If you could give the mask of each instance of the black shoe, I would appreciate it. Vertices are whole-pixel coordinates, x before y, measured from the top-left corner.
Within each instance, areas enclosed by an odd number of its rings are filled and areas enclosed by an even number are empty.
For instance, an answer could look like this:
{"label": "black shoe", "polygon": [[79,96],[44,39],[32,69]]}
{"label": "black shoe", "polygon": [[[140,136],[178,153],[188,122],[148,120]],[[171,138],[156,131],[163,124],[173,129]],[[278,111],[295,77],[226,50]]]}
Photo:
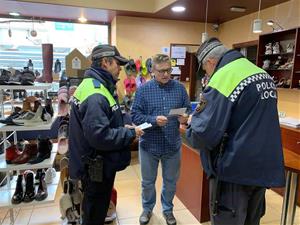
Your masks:
{"label": "black shoe", "polygon": [[166,221],[167,225],[176,225],[176,220],[172,212],[168,213],[163,213],[163,215]]}
{"label": "black shoe", "polygon": [[40,201],[41,201],[47,198],[48,194],[47,190],[47,186],[44,178],[45,177],[45,173],[42,173],[39,179],[39,184],[37,193],[35,197],[35,200]]}
{"label": "black shoe", "polygon": [[44,169],[39,169],[36,171],[35,180],[35,184],[39,184],[41,176],[45,176],[45,172]]}
{"label": "black shoe", "polygon": [[7,84],[8,81],[12,75],[10,71],[2,69],[0,69],[0,84],[3,85]]}
{"label": "black shoe", "polygon": [[143,211],[139,219],[139,221],[141,225],[145,225],[148,224],[152,215],[152,212],[144,211]]}
{"label": "black shoe", "polygon": [[29,164],[36,164],[41,162],[46,159],[50,158],[51,154],[52,147],[52,143],[49,138],[38,138],[38,145],[37,143],[38,149],[38,153],[36,157],[28,161]]}
{"label": "black shoe", "polygon": [[25,190],[25,194],[23,200],[25,202],[30,202],[34,200],[35,198],[35,194],[34,177],[34,173],[31,171],[27,171],[29,172],[25,172],[25,183],[26,181]]}
{"label": "black shoe", "polygon": [[12,204],[17,204],[21,203],[21,202],[23,199],[23,187],[22,183],[23,179],[23,175],[18,175],[16,186],[16,188],[13,196],[11,200]]}

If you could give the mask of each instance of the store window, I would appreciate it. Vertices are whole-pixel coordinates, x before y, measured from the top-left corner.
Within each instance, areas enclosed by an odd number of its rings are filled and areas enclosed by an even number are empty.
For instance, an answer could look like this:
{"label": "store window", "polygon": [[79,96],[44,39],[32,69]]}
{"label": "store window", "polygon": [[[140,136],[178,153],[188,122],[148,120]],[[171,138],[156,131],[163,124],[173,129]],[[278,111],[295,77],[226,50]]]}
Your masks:
{"label": "store window", "polygon": [[10,67],[20,70],[27,66],[30,58],[32,62],[34,71],[38,70],[41,74],[43,68],[42,53],[42,43],[49,43],[53,44],[53,68],[57,59],[61,62],[62,72],[65,68],[65,56],[71,52],[76,47],[83,55],[88,56],[91,52],[93,47],[98,44],[108,44],[109,40],[108,30],[109,31],[108,25],[68,23],[33,20],[14,20],[6,18],[0,18],[0,68],[7,69]]}

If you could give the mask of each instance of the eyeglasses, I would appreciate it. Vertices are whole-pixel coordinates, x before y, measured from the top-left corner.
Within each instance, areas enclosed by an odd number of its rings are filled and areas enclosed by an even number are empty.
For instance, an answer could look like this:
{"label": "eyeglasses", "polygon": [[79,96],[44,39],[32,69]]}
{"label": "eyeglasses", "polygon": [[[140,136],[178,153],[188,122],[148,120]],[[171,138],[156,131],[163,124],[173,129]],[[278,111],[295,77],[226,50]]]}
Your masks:
{"label": "eyeglasses", "polygon": [[164,75],[165,73],[170,74],[172,72],[172,68],[166,68],[168,69],[156,70],[160,75]]}

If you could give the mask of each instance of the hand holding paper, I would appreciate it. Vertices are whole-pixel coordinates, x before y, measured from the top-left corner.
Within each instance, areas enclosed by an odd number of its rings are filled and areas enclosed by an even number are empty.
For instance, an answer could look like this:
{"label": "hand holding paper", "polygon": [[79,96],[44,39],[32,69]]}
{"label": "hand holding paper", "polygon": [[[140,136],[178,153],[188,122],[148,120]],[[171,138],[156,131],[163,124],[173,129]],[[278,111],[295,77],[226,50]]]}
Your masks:
{"label": "hand holding paper", "polygon": [[187,109],[188,108],[178,108],[174,109],[171,109],[169,112],[169,116],[180,116],[184,115]]}

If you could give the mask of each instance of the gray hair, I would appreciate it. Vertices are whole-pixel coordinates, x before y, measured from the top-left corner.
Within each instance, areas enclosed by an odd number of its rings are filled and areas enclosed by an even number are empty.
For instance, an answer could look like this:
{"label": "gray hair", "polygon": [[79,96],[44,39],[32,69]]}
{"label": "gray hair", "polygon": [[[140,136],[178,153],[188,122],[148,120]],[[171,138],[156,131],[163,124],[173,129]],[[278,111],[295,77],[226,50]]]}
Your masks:
{"label": "gray hair", "polygon": [[214,58],[214,59],[218,60],[229,50],[223,45],[219,46],[218,46],[211,50],[205,57],[202,61],[202,65],[206,63],[207,62],[209,58]]}
{"label": "gray hair", "polygon": [[170,57],[168,55],[162,54],[157,54],[153,57],[152,62],[152,66],[154,69],[157,64],[165,63],[169,62],[167,63],[171,63]]}

